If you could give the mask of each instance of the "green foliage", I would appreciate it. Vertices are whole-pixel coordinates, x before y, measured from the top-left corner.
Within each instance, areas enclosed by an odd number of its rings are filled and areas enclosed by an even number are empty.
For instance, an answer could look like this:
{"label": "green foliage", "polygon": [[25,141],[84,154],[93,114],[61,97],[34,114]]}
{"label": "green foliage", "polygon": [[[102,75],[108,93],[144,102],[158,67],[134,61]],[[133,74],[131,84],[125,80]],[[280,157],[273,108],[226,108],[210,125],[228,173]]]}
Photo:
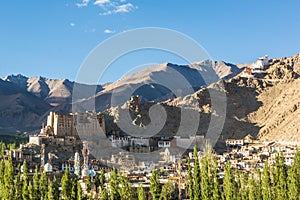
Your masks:
{"label": "green foliage", "polygon": [[223,195],[225,200],[230,200],[234,199],[234,179],[232,171],[229,164],[227,164],[225,168],[224,180],[223,191],[224,191]]}
{"label": "green foliage", "polygon": [[138,200],[146,200],[147,199],[143,186],[142,188],[142,184],[140,182],[138,189]]}
{"label": "green foliage", "polygon": [[105,187],[102,191],[102,195],[101,200],[108,200],[109,199],[107,190]]}
{"label": "green foliage", "polygon": [[28,170],[27,164],[26,160],[24,160],[23,165],[23,179],[22,194],[23,200],[29,200],[30,198],[29,185]]}
{"label": "green foliage", "polygon": [[134,199],[134,191],[131,186],[131,184],[122,174],[119,178],[120,187],[119,188],[119,192],[121,199],[122,200],[129,200]]}
{"label": "green foliage", "polygon": [[43,172],[40,178],[39,184],[40,194],[40,198],[46,200],[48,195],[48,180],[47,176],[45,172]]}
{"label": "green foliage", "polygon": [[83,198],[82,199],[83,194],[81,186],[79,182],[77,182],[77,200],[82,200]]}
{"label": "green foliage", "polygon": [[64,174],[61,181],[62,189],[62,199],[66,199],[66,200],[70,199],[71,195],[72,186],[72,182],[71,182],[69,174],[68,167],[66,167]]}
{"label": "green foliage", "polygon": [[73,180],[72,181],[72,187],[71,196],[71,200],[77,200],[78,198],[78,184],[76,179],[75,179]]}
{"label": "green foliage", "polygon": [[92,183],[90,174],[89,173],[86,179],[86,189],[89,194],[92,188]]}
{"label": "green foliage", "polygon": [[287,177],[286,170],[284,162],[284,158],[282,155],[278,155],[276,158],[276,181],[277,179],[276,186],[276,195],[278,200],[285,200],[287,197],[287,186],[286,179]]}
{"label": "green foliage", "polygon": [[150,178],[150,192],[152,196],[152,199],[154,200],[158,200],[161,192],[161,186],[159,180],[159,176],[157,171],[153,169],[152,172],[152,174]]}
{"label": "green foliage", "polygon": [[196,144],[194,147],[194,156],[193,154],[194,158],[194,185],[193,196],[195,200],[201,199],[201,177],[199,161],[198,156],[198,150]]}
{"label": "green foliage", "polygon": [[110,189],[110,199],[113,200],[118,200],[120,199],[120,195],[118,191],[118,186],[119,182],[118,179],[118,175],[116,169],[113,169],[110,176],[110,183],[109,181]]}
{"label": "green foliage", "polygon": [[174,199],[174,197],[175,187],[173,183],[167,182],[169,183],[167,183],[163,185],[160,197],[160,200],[169,200]]}
{"label": "green foliage", "polygon": [[190,161],[190,160],[189,156],[187,162],[188,160],[188,197],[191,199],[195,198],[194,197],[193,193],[194,185],[193,180],[192,169]]}
{"label": "green foliage", "polygon": [[22,200],[22,181],[21,176],[20,165],[18,165],[18,172],[14,179],[14,183],[15,197],[16,200]]}
{"label": "green foliage", "polygon": [[39,181],[38,167],[36,165],[35,172],[33,178],[33,189],[32,193],[33,197],[31,197],[35,200],[37,200],[41,198],[40,195],[39,184],[40,186]]}
{"label": "green foliage", "polygon": [[4,161],[4,167],[5,165],[4,173],[2,189],[1,191],[3,199],[8,200],[13,200],[14,198],[14,168],[11,160],[9,159]]}
{"label": "green foliage", "polygon": [[300,164],[300,154],[298,150],[296,154],[295,153],[294,161],[293,165],[289,168],[288,173],[288,182],[287,180],[288,188],[288,199],[291,200],[299,200],[300,198],[300,169],[299,171]]}

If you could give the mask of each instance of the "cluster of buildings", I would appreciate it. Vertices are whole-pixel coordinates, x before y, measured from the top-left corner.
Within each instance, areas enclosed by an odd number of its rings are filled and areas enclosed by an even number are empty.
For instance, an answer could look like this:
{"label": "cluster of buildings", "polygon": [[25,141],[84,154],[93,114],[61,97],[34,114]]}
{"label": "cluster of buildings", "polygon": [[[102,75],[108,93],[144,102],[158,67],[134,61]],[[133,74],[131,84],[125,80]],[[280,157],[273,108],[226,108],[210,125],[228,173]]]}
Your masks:
{"label": "cluster of buildings", "polygon": [[246,170],[248,171],[254,169],[262,169],[266,161],[271,165],[275,165],[276,161],[275,158],[280,153],[284,158],[285,163],[287,166],[292,165],[297,148],[300,145],[297,143],[291,143],[269,142],[263,142],[255,140],[248,134],[244,139],[227,139],[226,141],[227,151],[222,154],[217,157],[219,157],[218,161],[219,167],[223,168],[226,163],[230,163],[231,167],[235,169]]}
{"label": "cluster of buildings", "polygon": [[[80,177],[84,180],[88,174],[94,177],[99,170],[104,169],[108,172],[106,176],[109,176],[109,172],[112,167],[118,168],[125,172],[127,177],[134,187],[138,187],[138,183],[142,182],[144,187],[148,188],[150,184],[150,178],[152,169],[160,169],[160,183],[174,182],[183,194],[187,192],[187,157],[190,157],[193,165],[193,148],[195,144],[200,151],[198,155],[200,160],[203,154],[202,150],[206,142],[203,135],[197,135],[186,137],[179,136],[167,137],[153,137],[149,138],[135,137],[120,133],[120,131],[113,131],[110,135],[106,135],[106,142],[112,148],[117,151],[108,158],[94,158],[89,149],[91,144],[80,135],[80,131],[89,132],[84,136],[93,136],[101,131],[106,134],[104,117],[93,112],[79,113],[63,115],[51,112],[47,118],[46,126],[43,126],[39,134],[30,136],[28,144],[21,145],[19,149],[7,150],[6,156],[12,159],[15,165],[22,164],[25,159],[29,165],[29,169],[33,172],[36,166],[40,166],[40,170],[59,177],[67,167],[74,177]],[[247,135],[244,139],[227,139],[225,142],[227,149],[223,154],[217,155],[221,178],[224,166],[228,163],[235,169],[249,171],[253,169],[262,169],[265,162],[268,160],[269,164],[274,165],[277,154],[280,151],[284,157],[286,165],[292,165],[297,144],[284,144],[276,142],[261,142],[254,139],[251,135]]]}

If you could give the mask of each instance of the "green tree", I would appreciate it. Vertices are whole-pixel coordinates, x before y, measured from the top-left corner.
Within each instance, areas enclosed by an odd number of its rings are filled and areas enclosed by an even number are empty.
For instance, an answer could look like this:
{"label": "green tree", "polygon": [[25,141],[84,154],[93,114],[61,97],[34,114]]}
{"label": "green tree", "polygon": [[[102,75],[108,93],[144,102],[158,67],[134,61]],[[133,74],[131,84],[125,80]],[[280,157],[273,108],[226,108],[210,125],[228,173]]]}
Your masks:
{"label": "green tree", "polygon": [[211,167],[209,162],[211,162],[210,158],[209,160],[209,155],[206,155],[202,158],[201,163],[201,168],[200,173],[201,171],[201,192],[202,200],[210,200],[212,196],[212,189],[211,185],[213,182],[214,181],[210,178],[212,177],[210,173],[211,173],[210,171]]}
{"label": "green tree", "polygon": [[86,189],[89,194],[92,188],[92,183],[90,174],[89,173],[86,179]]}
{"label": "green tree", "polygon": [[120,196],[118,192],[118,183],[119,185],[118,176],[116,169],[113,169],[110,175],[110,179],[109,183],[110,187],[110,199],[113,200],[119,200],[120,198]]}
{"label": "green tree", "polygon": [[82,188],[79,182],[77,182],[77,190],[78,188],[77,195],[77,200],[82,200],[83,199],[82,196],[83,195]]}
{"label": "green tree", "polygon": [[20,165],[18,165],[18,172],[16,176],[15,177],[14,183],[15,195],[15,199],[18,200],[22,200],[22,183],[21,174]]}
{"label": "green tree", "polygon": [[257,199],[262,199],[262,177],[261,172],[258,168],[258,170],[256,170],[257,178],[256,183],[257,187],[256,196]]}
{"label": "green tree", "polygon": [[200,169],[198,155],[198,150],[196,144],[194,147],[194,155],[193,153],[194,159],[194,182],[193,180],[194,184],[193,195],[195,200],[199,200],[201,197],[201,180]]}
{"label": "green tree", "polygon": [[299,178],[299,177],[297,173],[297,165],[294,163],[290,168],[288,171],[288,182],[287,180],[288,188],[288,199],[291,200],[299,200],[300,194],[299,189],[300,191]]}
{"label": "green tree", "polygon": [[48,192],[47,196],[48,198],[46,199],[51,200],[55,200],[54,195],[53,187],[53,183],[50,181],[48,185]]}
{"label": "green tree", "polygon": [[105,187],[102,191],[101,199],[104,200],[108,200],[109,199],[107,190]]}
{"label": "green tree", "polygon": [[75,178],[72,182],[72,187],[71,196],[71,200],[77,200],[78,198],[78,187],[77,189],[78,185],[77,181]]}
{"label": "green tree", "polygon": [[255,180],[254,179],[253,174],[251,174],[249,178],[248,185],[249,193],[249,197],[248,195],[249,200],[255,200],[257,199],[256,190]]}
{"label": "green tree", "polygon": [[100,175],[100,186],[103,187],[105,183],[106,178],[105,177],[105,172],[102,168]]}
{"label": "green tree", "polygon": [[173,183],[167,182],[169,183],[164,184],[162,187],[160,198],[160,200],[169,200],[174,199],[174,197],[175,187]]}
{"label": "green tree", "polygon": [[54,200],[59,200],[60,195],[59,186],[59,185],[55,176],[54,176],[52,184],[53,186],[52,185],[53,190],[53,194]]}
{"label": "green tree", "polygon": [[277,155],[276,158],[276,181],[277,179],[276,186],[276,196],[278,200],[286,200],[287,196],[287,187],[286,178],[287,178],[285,165],[284,162],[284,157],[281,155]]}
{"label": "green tree", "polygon": [[25,159],[22,166],[23,166],[23,179],[22,194],[23,200],[29,200],[30,198],[29,185],[28,170],[27,164]]}
{"label": "green tree", "polygon": [[153,169],[152,172],[152,174],[150,178],[150,192],[152,196],[152,199],[154,200],[158,200],[161,192],[161,186],[159,180],[159,175],[157,171]]}
{"label": "green tree", "polygon": [[119,189],[119,193],[121,198],[121,200],[129,200],[134,199],[134,192],[132,188],[131,183],[126,179],[127,178],[123,176],[125,175],[121,175],[119,179],[120,185]]}
{"label": "green tree", "polygon": [[1,194],[3,194],[3,190],[5,190],[4,185],[4,171],[5,167],[4,160],[0,160],[0,199],[3,199],[3,195]]}
{"label": "green tree", "polygon": [[38,168],[36,165],[35,172],[33,178],[33,187],[32,196],[33,200],[37,200],[41,198],[40,193],[39,187],[40,183],[39,185],[39,179]]}
{"label": "green tree", "polygon": [[215,159],[211,162],[213,162],[212,169],[212,176],[213,186],[212,191],[213,189],[212,194],[212,198],[210,199],[215,200],[219,200],[221,198],[220,193],[220,185],[218,175],[218,169],[217,162]]}
{"label": "green tree", "polygon": [[68,167],[66,167],[64,174],[61,181],[62,189],[62,199],[66,199],[66,200],[70,199],[71,195],[72,184],[70,179]]}
{"label": "green tree", "polygon": [[230,200],[234,199],[234,179],[232,171],[229,164],[227,164],[225,168],[224,181],[223,189],[224,191],[224,199],[226,200]]}
{"label": "green tree", "polygon": [[139,183],[138,192],[138,200],[146,200],[147,198],[145,193],[144,188],[143,188],[141,183]]}
{"label": "green tree", "polygon": [[190,199],[194,199],[193,192],[194,185],[193,180],[192,168],[191,166],[190,159],[189,156],[187,162],[188,160],[188,196]]}
{"label": "green tree", "polygon": [[0,142],[0,156],[3,156],[5,154],[6,146],[4,142]]}
{"label": "green tree", "polygon": [[45,172],[43,172],[41,176],[39,181],[40,197],[41,199],[45,199],[46,200],[48,195],[48,178]]}
{"label": "green tree", "polygon": [[32,181],[29,181],[28,189],[29,193],[29,199],[32,200],[35,198],[34,195],[34,189],[32,183]]}
{"label": "green tree", "polygon": [[5,160],[5,165],[3,181],[3,186],[2,195],[3,199],[7,200],[11,200],[14,199],[14,169],[11,158],[10,160]]}
{"label": "green tree", "polygon": [[242,189],[242,199],[244,200],[248,200],[249,195],[248,182],[248,177],[246,173],[242,173],[244,174],[241,174],[241,183],[242,187],[241,185]]}

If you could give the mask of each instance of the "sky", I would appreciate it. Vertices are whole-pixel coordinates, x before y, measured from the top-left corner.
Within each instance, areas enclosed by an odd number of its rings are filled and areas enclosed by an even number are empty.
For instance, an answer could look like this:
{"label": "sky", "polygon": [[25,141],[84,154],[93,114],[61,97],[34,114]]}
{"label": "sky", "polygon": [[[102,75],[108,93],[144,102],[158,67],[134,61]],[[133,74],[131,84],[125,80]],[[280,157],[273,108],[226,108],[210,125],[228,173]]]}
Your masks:
{"label": "sky", "polygon": [[[300,30],[300,1],[296,0],[283,1],[235,0],[135,0],[45,0],[41,1],[33,0],[16,0],[12,1],[2,1],[0,7],[0,76],[2,77],[12,74],[22,74],[28,76],[41,76],[54,79],[67,78],[75,81],[79,69],[84,60],[98,44],[115,35],[131,29],[147,27],[160,27],[178,31],[192,38],[205,48],[212,59],[235,63],[247,63],[255,61],[257,57],[267,54],[271,57],[285,57],[300,53],[300,40],[299,36]],[[164,52],[147,50],[130,55],[115,62],[100,81],[102,83],[114,81],[121,77],[134,67],[154,63],[162,63],[167,62],[183,64],[183,60],[177,56]]]}

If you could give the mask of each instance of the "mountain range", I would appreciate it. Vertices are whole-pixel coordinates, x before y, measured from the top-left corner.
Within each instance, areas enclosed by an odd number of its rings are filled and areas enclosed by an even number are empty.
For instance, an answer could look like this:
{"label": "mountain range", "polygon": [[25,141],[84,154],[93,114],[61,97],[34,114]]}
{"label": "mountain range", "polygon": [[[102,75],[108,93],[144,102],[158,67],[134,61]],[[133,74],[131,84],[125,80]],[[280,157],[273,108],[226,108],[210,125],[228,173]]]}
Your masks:
{"label": "mountain range", "polygon": [[[38,130],[49,111],[64,112],[70,112],[73,105],[88,104],[92,101],[96,102],[96,110],[103,112],[106,117],[107,132],[117,128],[118,116],[122,109],[130,108],[132,121],[133,124],[143,127],[150,123],[149,108],[153,105],[157,104],[165,107],[169,116],[165,125],[159,133],[163,135],[174,134],[178,129],[182,108],[188,108],[199,113],[201,117],[197,132],[204,135],[207,131],[209,122],[212,116],[218,116],[218,111],[212,104],[210,97],[211,90],[217,92],[221,90],[226,94],[226,116],[222,132],[217,144],[220,148],[224,147],[224,138],[241,138],[248,134],[263,140],[300,141],[299,113],[300,99],[300,55],[296,55],[286,58],[274,58],[270,60],[269,66],[265,68],[266,74],[263,79],[242,78],[241,73],[243,66],[222,62],[208,61],[198,62],[183,66],[167,63],[147,68],[139,72],[124,77],[113,83],[103,85],[91,86],[75,83],[68,80],[53,80],[40,77],[30,78],[20,75],[4,77],[0,82],[0,134]],[[193,89],[189,90],[181,85],[173,85],[177,92],[183,96],[176,95],[168,88],[156,83],[162,80],[167,80],[172,83],[174,72],[180,74]],[[95,92],[92,96],[83,98],[72,104],[72,98],[74,86],[87,89],[93,88]],[[216,82],[205,82],[202,77],[212,68],[220,79]],[[121,96],[128,91],[132,92],[135,87],[135,91],[131,95],[140,95],[139,103],[136,98],[129,100]],[[111,99],[115,95],[118,101],[111,106]],[[200,71],[202,76],[198,76]]]}
{"label": "mountain range", "polygon": [[[182,76],[187,79],[188,83],[192,86],[193,92],[206,85],[198,72],[201,70],[205,72],[212,69],[212,65],[217,70],[216,73],[222,78],[239,73],[241,69],[235,65],[223,62],[205,61],[184,66],[167,63],[160,65],[147,68],[135,74],[128,75],[113,83],[101,85],[88,85],[74,82],[67,79],[50,79],[43,77],[27,77],[20,74],[16,75],[10,75],[2,78],[0,84],[1,99],[0,106],[0,134],[4,134],[11,133],[38,130],[47,115],[51,110],[60,113],[67,113],[72,111],[72,107],[80,107],[80,111],[90,110],[88,105],[92,102],[96,102],[96,107],[91,108],[98,111],[102,111],[111,107],[112,94],[120,101],[115,103],[115,105],[122,105],[126,100],[121,96],[117,96],[126,93],[127,89],[138,88],[132,95],[138,95],[142,96],[144,101],[154,101],[159,102],[175,97],[171,90],[165,87],[154,83],[162,80],[171,79],[174,72],[175,71]],[[74,102],[73,89],[77,87],[76,95],[78,103]],[[178,85],[173,88],[179,90],[186,90]]]}

